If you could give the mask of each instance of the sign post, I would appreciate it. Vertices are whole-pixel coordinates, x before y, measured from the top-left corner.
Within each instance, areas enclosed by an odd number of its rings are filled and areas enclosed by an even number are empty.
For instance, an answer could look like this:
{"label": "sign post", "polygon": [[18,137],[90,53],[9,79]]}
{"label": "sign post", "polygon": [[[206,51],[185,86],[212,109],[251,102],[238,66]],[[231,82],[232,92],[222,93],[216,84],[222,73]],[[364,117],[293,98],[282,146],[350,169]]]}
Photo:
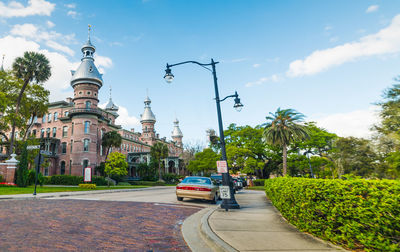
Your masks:
{"label": "sign post", "polygon": [[92,180],[92,168],[88,167],[87,167],[85,168],[84,169],[84,182],[91,182]]}
{"label": "sign post", "polygon": [[44,159],[42,155],[41,156],[41,151],[39,151],[39,153],[35,158],[36,169],[35,180],[35,184],[34,191],[33,195],[36,195],[37,182],[38,178],[38,174],[40,171],[40,165],[43,163]]}
{"label": "sign post", "polygon": [[[224,185],[226,186],[219,186],[221,199],[231,199],[230,189],[229,185]],[[222,174],[223,173],[228,173],[227,161],[223,160],[221,161],[217,161],[217,172]],[[225,210],[228,211],[228,207],[229,206],[225,205]]]}

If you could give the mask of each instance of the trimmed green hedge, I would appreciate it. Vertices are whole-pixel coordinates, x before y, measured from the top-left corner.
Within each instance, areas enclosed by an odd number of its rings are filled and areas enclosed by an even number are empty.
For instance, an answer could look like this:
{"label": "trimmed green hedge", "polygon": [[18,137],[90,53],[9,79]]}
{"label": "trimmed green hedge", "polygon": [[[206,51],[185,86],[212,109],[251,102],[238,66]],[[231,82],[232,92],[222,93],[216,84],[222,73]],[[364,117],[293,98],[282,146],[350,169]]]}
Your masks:
{"label": "trimmed green hedge", "polygon": [[[83,176],[60,175],[54,175],[52,176],[45,177],[45,179],[44,184],[57,185],[76,185],[83,184]],[[107,181],[104,177],[94,176],[92,177],[92,181],[91,183],[95,184],[98,186],[103,186],[107,185]]]}
{"label": "trimmed green hedge", "polygon": [[155,181],[131,181],[129,182],[131,185],[135,185],[152,186],[163,186],[167,185],[163,182]]}
{"label": "trimmed green hedge", "polygon": [[253,180],[254,187],[255,186],[264,186],[265,182],[265,179],[257,179]]}
{"label": "trimmed green hedge", "polygon": [[266,194],[275,206],[288,221],[297,226],[300,230],[308,232],[322,238],[351,249],[371,251],[400,251],[400,181],[386,180],[367,180],[363,179],[347,180],[339,180],[296,178],[277,178],[265,180]]}

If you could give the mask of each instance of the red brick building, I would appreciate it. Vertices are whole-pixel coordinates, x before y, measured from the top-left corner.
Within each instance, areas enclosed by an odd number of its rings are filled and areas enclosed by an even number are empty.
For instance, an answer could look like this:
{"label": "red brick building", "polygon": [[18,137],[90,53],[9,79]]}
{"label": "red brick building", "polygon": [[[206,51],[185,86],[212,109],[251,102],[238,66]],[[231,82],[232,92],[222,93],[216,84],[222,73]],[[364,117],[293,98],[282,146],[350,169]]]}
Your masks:
{"label": "red brick building", "polygon": [[156,134],[155,127],[156,119],[150,107],[151,101],[147,96],[144,102],[144,111],[141,116],[142,132],[136,132],[132,129],[127,131],[119,125],[115,125],[115,121],[118,116],[118,108],[113,102],[110,95],[110,99],[104,110],[98,107],[99,102],[98,95],[103,83],[102,77],[94,63],[95,48],[89,39],[81,48],[83,55],[80,66],[75,71],[71,71],[72,75],[71,84],[74,90],[74,97],[51,103],[47,114],[41,118],[35,118],[33,126],[29,130],[30,135],[44,139],[45,149],[49,153],[48,158],[50,166],[41,171],[45,175],[65,174],[76,175],[82,175],[85,167],[95,167],[105,160],[105,150],[101,147],[102,136],[109,131],[118,131],[123,140],[121,147],[111,150],[126,154],[129,165],[129,176],[136,177],[136,165],[143,162],[150,163],[150,149],[153,144],[160,142],[167,144],[169,151],[169,156],[165,161],[165,172],[183,173],[179,159],[182,153],[182,133],[179,128],[179,122],[175,120],[172,135],[172,141],[167,141],[165,137],[161,138]]}

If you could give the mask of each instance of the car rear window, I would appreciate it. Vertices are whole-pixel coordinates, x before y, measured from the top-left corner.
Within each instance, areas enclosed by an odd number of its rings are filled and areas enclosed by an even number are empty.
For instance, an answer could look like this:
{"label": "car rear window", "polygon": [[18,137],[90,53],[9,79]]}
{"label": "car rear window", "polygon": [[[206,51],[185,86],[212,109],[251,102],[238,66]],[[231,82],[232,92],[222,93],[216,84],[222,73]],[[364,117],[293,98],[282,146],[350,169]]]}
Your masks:
{"label": "car rear window", "polygon": [[211,184],[211,180],[207,178],[188,178],[190,177],[186,178],[182,181],[182,183],[186,183],[191,184],[189,183],[202,184]]}

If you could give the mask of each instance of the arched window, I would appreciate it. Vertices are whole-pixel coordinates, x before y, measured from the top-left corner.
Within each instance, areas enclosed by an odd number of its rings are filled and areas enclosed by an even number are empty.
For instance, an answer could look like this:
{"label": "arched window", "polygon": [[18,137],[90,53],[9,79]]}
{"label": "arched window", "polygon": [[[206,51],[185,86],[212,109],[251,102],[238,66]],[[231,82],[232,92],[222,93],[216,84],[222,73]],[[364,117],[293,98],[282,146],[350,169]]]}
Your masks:
{"label": "arched window", "polygon": [[62,148],[62,154],[66,154],[67,150],[67,144],[68,143],[64,142],[61,144]]}
{"label": "arched window", "polygon": [[61,161],[60,166],[60,174],[63,175],[65,174],[65,164],[66,166],[65,161]]}
{"label": "arched window", "polygon": [[90,101],[86,101],[85,105],[86,107],[86,109],[90,109],[91,105],[91,102]]}
{"label": "arched window", "polygon": [[43,115],[42,119],[42,123],[46,123],[46,115]]}
{"label": "arched window", "polygon": [[84,133],[87,134],[90,132],[90,127],[89,129],[90,123],[89,121],[85,121],[84,124]]}
{"label": "arched window", "polygon": [[48,122],[51,122],[52,120],[52,113],[49,113],[48,116]]}
{"label": "arched window", "polygon": [[44,138],[44,133],[45,131],[43,127],[41,130],[40,137],[43,138]]}
{"label": "arched window", "polygon": [[83,151],[88,152],[89,150],[89,139],[84,139],[84,146]]}
{"label": "arched window", "polygon": [[74,131],[74,124],[72,121],[71,130],[71,137],[73,135]]}
{"label": "arched window", "polygon": [[53,132],[52,137],[55,138],[56,137],[56,133],[57,129],[56,127],[53,127],[53,131],[52,134]]}
{"label": "arched window", "polygon": [[67,137],[68,131],[68,127],[66,126],[63,127],[63,132],[62,136],[65,137]]}
{"label": "arched window", "polygon": [[57,121],[58,119],[58,112],[55,112],[54,115],[54,121]]}
{"label": "arched window", "polygon": [[50,128],[47,128],[46,131],[46,137],[49,138],[50,136]]}

